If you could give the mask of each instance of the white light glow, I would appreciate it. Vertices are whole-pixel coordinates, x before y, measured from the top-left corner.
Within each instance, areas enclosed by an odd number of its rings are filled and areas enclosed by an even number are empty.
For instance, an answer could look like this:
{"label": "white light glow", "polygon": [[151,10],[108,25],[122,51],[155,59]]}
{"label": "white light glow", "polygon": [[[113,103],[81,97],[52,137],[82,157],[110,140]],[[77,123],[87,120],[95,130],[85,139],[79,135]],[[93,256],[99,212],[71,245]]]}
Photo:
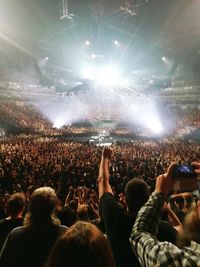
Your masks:
{"label": "white light glow", "polygon": [[164,133],[164,129],[159,118],[158,113],[154,104],[151,100],[152,99],[141,97],[143,98],[139,98],[135,99],[134,104],[128,103],[125,104],[130,107],[128,109],[128,110],[130,113],[130,120],[132,116],[133,121],[135,121],[140,125],[145,128],[150,130],[151,134],[156,134],[156,135]]}
{"label": "white light glow", "polygon": [[125,81],[124,79],[121,83],[121,86],[124,87],[128,87],[130,83],[130,82],[127,78]]}
{"label": "white light glow", "polygon": [[166,58],[166,57],[163,56],[162,59],[164,61],[168,60]]}
{"label": "white light glow", "polygon": [[54,123],[53,126],[55,128],[59,129],[63,126],[65,125],[65,120],[62,118],[57,118]]}
{"label": "white light glow", "polygon": [[155,108],[154,104],[152,103],[150,99],[147,99],[146,105],[145,116],[145,124],[152,132],[156,134],[160,134],[163,130],[163,128],[156,111]]}
{"label": "white light glow", "polygon": [[91,66],[90,68],[89,66],[87,67],[84,69],[83,68],[82,75],[84,79],[88,79],[93,80],[94,78],[94,73],[95,71],[93,67]]}
{"label": "white light glow", "polygon": [[88,39],[86,42],[85,40],[85,45],[89,46],[90,45],[90,41]]}
{"label": "white light glow", "polygon": [[95,78],[97,81],[99,83],[106,86],[115,86],[121,83],[121,75],[120,70],[116,67],[118,66],[111,65],[113,66],[102,67],[98,68],[95,74]]}
{"label": "white light glow", "polygon": [[117,46],[119,46],[119,42],[116,40],[115,39],[114,44]]}
{"label": "white light glow", "polygon": [[153,118],[149,119],[149,120],[147,124],[148,128],[151,129],[153,133],[158,134],[162,132],[163,130],[163,128],[160,122],[157,118]]}
{"label": "white light glow", "polygon": [[82,72],[82,75],[84,79],[88,79],[93,80],[98,84],[106,86],[114,86],[112,87],[119,85],[123,86],[123,85],[127,84],[125,80],[124,82],[121,78],[121,72],[119,68],[117,66],[113,65],[108,65],[110,66],[103,66],[97,67],[89,66],[85,68]]}

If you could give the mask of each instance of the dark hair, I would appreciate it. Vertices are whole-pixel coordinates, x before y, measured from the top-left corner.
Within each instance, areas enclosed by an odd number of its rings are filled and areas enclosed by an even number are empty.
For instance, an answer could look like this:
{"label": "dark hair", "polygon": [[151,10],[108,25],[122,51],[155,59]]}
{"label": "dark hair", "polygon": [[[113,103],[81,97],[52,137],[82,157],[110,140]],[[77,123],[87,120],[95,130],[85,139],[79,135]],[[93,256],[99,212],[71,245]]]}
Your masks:
{"label": "dark hair", "polygon": [[15,194],[11,195],[7,203],[7,213],[12,216],[14,216],[18,214],[18,213],[23,211],[25,206],[25,197],[23,193],[13,193]]}
{"label": "dark hair", "polygon": [[89,220],[88,215],[89,217],[89,213],[88,206],[85,204],[81,204],[80,206],[79,204],[77,211],[77,215],[79,219],[80,220],[87,221]]}
{"label": "dark hair", "polygon": [[133,178],[126,184],[125,191],[125,195],[127,204],[129,211],[133,214],[137,213],[142,206],[146,203],[150,195],[150,191],[148,186],[146,182],[143,180],[139,178]]}
{"label": "dark hair", "polygon": [[108,241],[106,238],[96,226],[88,222],[79,221],[72,226],[66,230],[65,234],[60,237],[57,241],[46,263],[45,267],[115,267],[113,255]]}

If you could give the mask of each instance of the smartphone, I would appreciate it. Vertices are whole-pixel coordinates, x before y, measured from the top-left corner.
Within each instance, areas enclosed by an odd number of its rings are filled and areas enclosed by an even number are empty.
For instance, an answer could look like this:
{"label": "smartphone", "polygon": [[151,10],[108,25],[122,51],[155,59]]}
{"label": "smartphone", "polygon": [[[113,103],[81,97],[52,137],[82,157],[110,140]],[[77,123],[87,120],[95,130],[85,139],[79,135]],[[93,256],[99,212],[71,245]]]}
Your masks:
{"label": "smartphone", "polygon": [[195,170],[194,166],[190,165],[175,165],[172,174],[172,190],[175,192],[191,192],[198,189],[199,185],[199,180],[197,179],[197,175],[194,170]]}
{"label": "smartphone", "polygon": [[195,174],[195,170],[194,166],[190,165],[176,165],[173,170],[172,177],[175,178],[184,178],[182,177],[189,178],[196,178],[197,176],[196,172]]}

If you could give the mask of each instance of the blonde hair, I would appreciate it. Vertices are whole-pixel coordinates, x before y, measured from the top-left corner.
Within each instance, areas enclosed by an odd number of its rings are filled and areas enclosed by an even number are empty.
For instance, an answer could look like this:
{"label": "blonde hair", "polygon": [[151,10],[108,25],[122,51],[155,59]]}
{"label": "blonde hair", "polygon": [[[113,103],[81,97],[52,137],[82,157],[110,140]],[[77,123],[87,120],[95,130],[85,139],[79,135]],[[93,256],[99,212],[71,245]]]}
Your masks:
{"label": "blonde hair", "polygon": [[27,226],[36,225],[34,224],[40,225],[48,223],[52,223],[57,224],[59,223],[59,220],[55,218],[54,212],[56,205],[57,201],[57,197],[55,191],[55,190],[50,187],[40,187],[33,192],[30,198],[29,207],[29,211],[26,215],[24,221],[24,225]]}

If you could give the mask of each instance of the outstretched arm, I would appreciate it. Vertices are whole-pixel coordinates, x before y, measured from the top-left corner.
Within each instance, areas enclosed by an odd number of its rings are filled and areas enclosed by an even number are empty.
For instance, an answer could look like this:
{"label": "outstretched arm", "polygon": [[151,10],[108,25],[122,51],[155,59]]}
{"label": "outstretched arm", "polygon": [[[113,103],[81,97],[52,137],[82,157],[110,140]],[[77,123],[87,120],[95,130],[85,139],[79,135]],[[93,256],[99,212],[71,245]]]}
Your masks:
{"label": "outstretched arm", "polygon": [[109,171],[110,161],[111,163],[112,149],[109,147],[104,147],[103,150],[100,165],[99,170],[98,183],[99,197],[100,199],[102,195],[107,192],[113,194],[113,192],[109,182],[109,175],[110,177]]}

